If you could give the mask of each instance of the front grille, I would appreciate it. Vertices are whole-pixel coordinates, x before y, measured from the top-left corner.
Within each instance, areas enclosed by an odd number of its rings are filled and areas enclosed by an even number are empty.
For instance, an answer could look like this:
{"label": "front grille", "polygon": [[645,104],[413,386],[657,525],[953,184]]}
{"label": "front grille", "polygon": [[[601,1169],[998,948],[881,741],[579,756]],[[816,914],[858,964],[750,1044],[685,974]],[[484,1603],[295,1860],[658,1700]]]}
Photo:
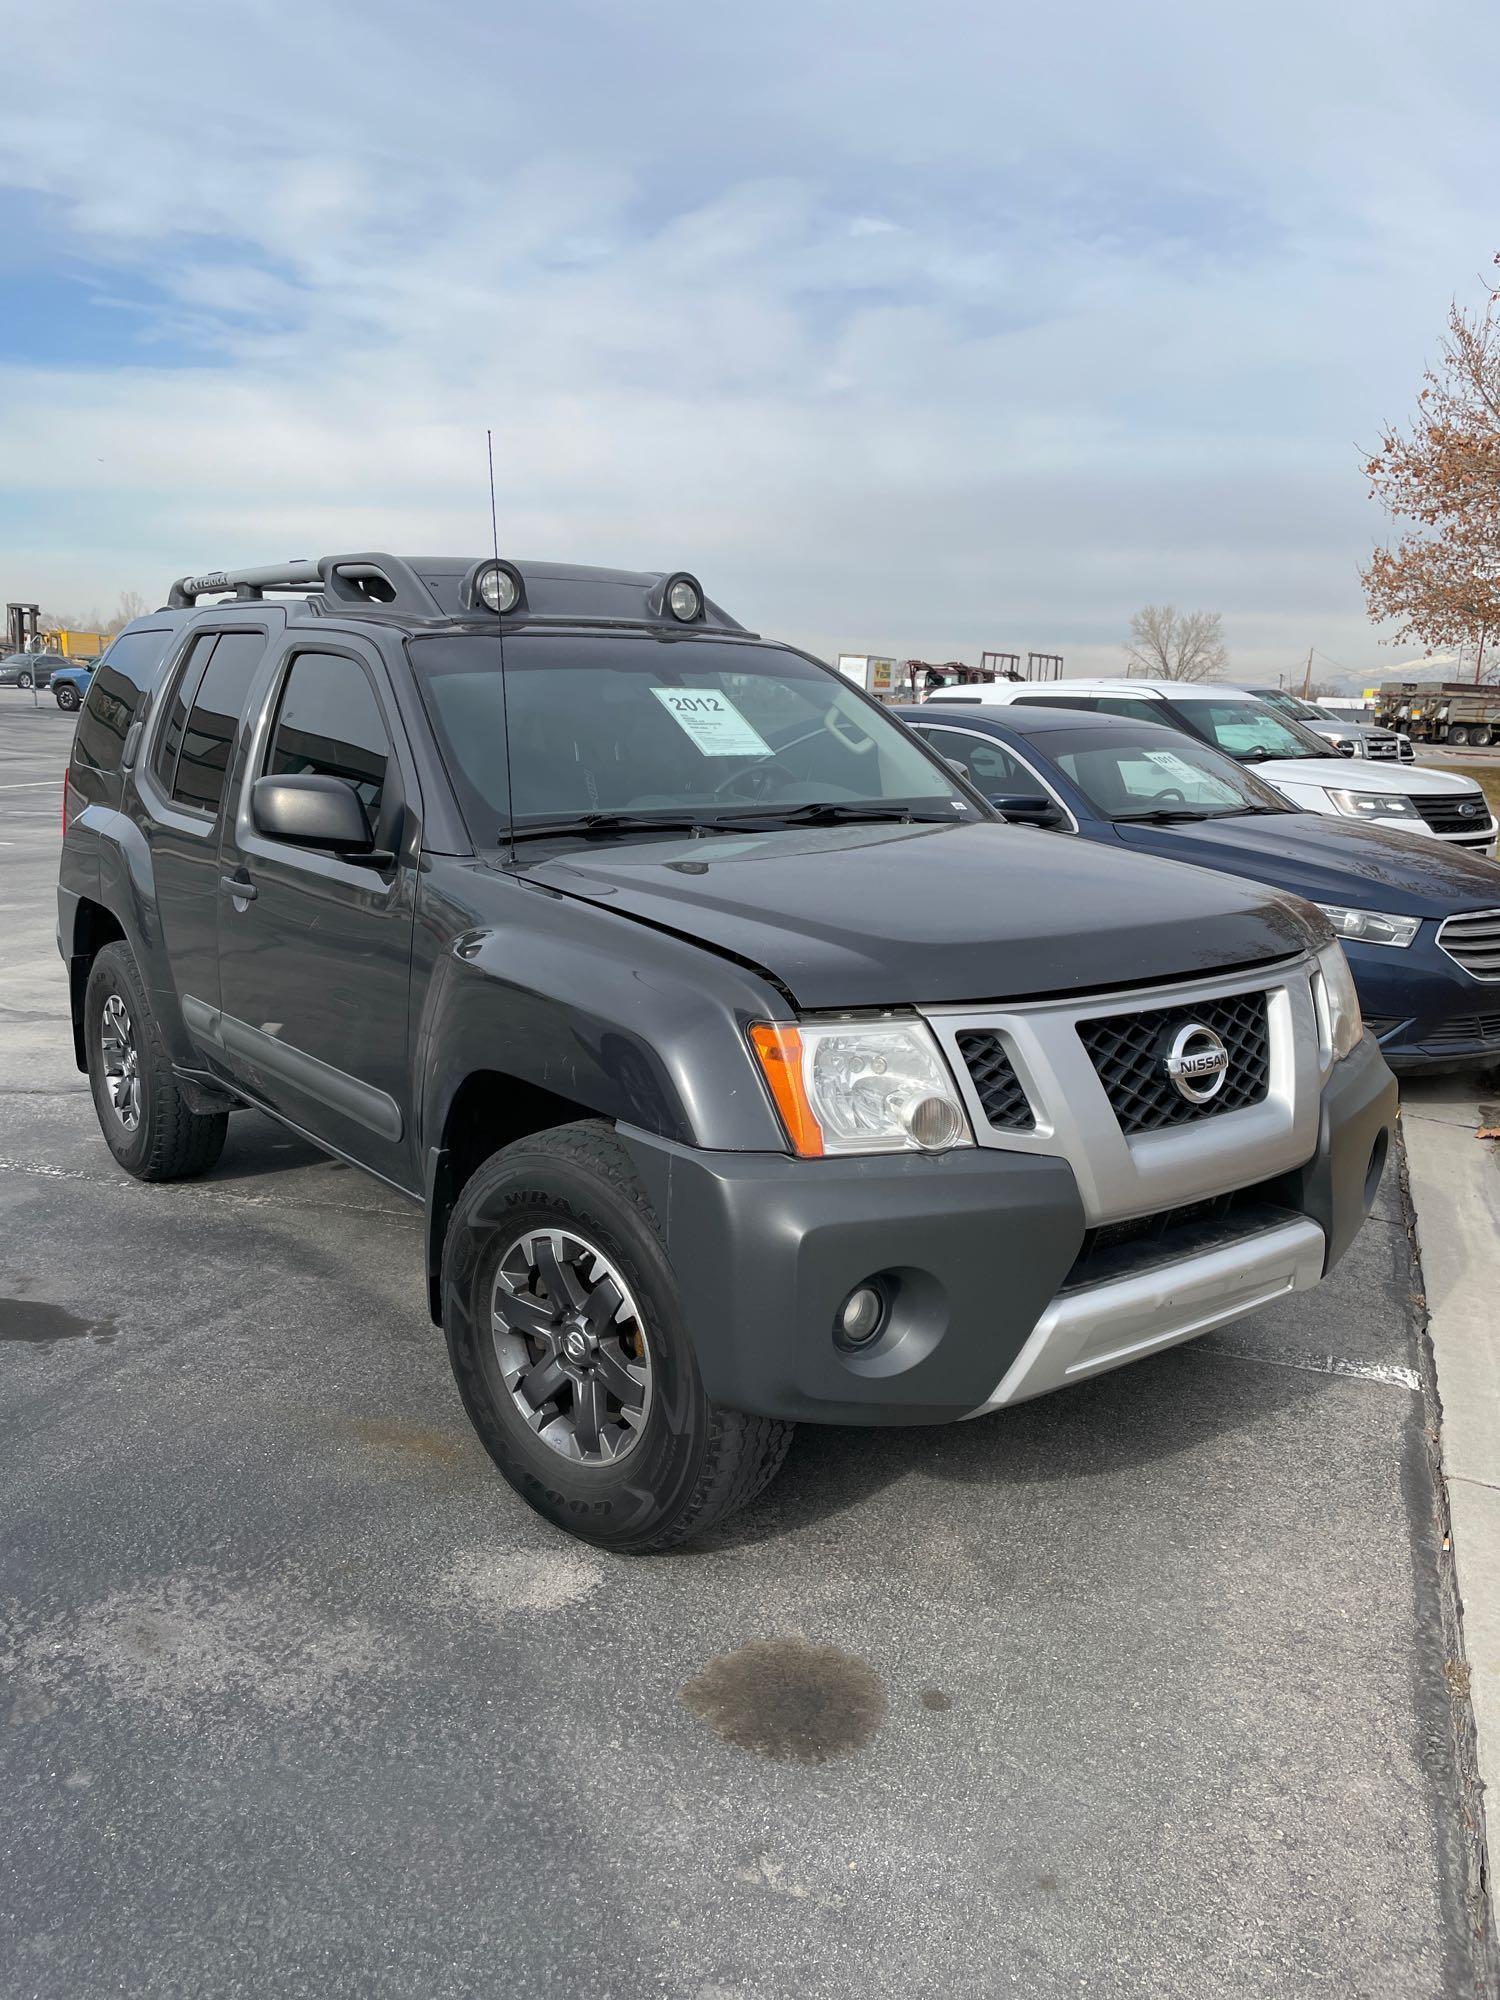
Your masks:
{"label": "front grille", "polygon": [[1500,1013],[1476,1017],[1455,1017],[1422,1034],[1423,1048],[1471,1051],[1500,1050]]}
{"label": "front grille", "polygon": [[[1260,991],[1078,1022],[1079,1033],[1125,1134],[1154,1131],[1239,1109],[1263,1100],[1268,1093],[1270,1060],[1266,996]],[[1210,1028],[1225,1044],[1229,1066],[1218,1094],[1202,1104],[1180,1096],[1165,1068],[1166,1050],[1179,1029],[1194,1023]]]}
{"label": "front grille", "polygon": [[1398,757],[1399,746],[1397,738],[1393,735],[1386,737],[1366,737],[1366,755],[1373,760],[1395,761]]}
{"label": "front grille", "polygon": [[992,1031],[965,1031],[956,1036],[957,1045],[967,1067],[986,1118],[991,1127],[1009,1130],[1032,1130],[1035,1125],[1034,1113],[1000,1036]]}
{"label": "front grille", "polygon": [[1461,794],[1441,795],[1412,795],[1410,801],[1430,830],[1443,834],[1474,835],[1485,837],[1494,830],[1487,807],[1477,790],[1472,797]]}
{"label": "front grille", "polygon": [[1437,935],[1439,947],[1471,976],[1484,981],[1500,980],[1500,909],[1452,916],[1440,925]]}
{"label": "front grille", "polygon": [[1063,1293],[1110,1281],[1131,1272],[1190,1256],[1218,1241],[1261,1231],[1287,1219],[1283,1187],[1274,1180],[1136,1218],[1097,1226],[1086,1231],[1078,1254],[1060,1289]]}

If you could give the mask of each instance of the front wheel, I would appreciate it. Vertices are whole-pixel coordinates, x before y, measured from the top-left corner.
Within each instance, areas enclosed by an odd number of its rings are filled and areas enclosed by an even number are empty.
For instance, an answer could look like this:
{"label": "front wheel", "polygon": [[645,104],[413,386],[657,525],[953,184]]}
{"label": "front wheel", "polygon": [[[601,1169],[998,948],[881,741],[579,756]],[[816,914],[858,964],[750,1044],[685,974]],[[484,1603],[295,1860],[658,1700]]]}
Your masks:
{"label": "front wheel", "polygon": [[33,677],[28,671],[22,671],[18,676],[17,686],[22,690],[30,690],[33,684]]}
{"label": "front wheel", "polygon": [[100,950],[90,970],[85,997],[85,1044],[90,1084],[102,1133],[116,1161],[134,1177],[148,1182],[187,1178],[206,1172],[219,1158],[227,1131],[227,1113],[194,1113],[179,1091],[133,955],[125,944],[116,941]]}
{"label": "front wheel", "polygon": [[541,1515],[582,1540],[626,1554],[662,1551],[703,1532],[754,1498],[783,1462],[793,1426],[715,1406],[703,1388],[656,1220],[624,1149],[608,1126],[590,1122],[555,1129],[504,1149],[479,1168],[462,1191],[447,1234],[443,1267],[443,1307],[450,1362],[469,1417],[503,1476]]}
{"label": "front wheel", "polygon": [[75,710],[79,704],[78,692],[71,685],[61,684],[55,690],[55,696],[59,708],[65,710]]}

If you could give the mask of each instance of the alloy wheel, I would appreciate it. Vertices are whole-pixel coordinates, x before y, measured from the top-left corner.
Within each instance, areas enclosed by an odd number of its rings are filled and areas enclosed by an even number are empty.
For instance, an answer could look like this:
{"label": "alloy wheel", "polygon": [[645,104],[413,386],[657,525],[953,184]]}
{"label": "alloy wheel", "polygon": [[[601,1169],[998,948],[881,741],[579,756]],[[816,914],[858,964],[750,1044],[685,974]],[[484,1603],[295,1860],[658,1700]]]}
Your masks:
{"label": "alloy wheel", "polygon": [[620,1271],[587,1238],[569,1229],[528,1229],[511,1243],[499,1260],[491,1296],[491,1334],[498,1366],[516,1407],[529,1429],[551,1448],[574,1463],[600,1465],[617,1463],[635,1447],[647,1421],[653,1396],[652,1361],[641,1312]]}
{"label": "alloy wheel", "polygon": [[100,1025],[102,1066],[112,1108],[123,1130],[131,1133],[138,1128],[141,1111],[141,1090],[138,1052],[128,1009],[119,993],[110,993],[104,1004]]}

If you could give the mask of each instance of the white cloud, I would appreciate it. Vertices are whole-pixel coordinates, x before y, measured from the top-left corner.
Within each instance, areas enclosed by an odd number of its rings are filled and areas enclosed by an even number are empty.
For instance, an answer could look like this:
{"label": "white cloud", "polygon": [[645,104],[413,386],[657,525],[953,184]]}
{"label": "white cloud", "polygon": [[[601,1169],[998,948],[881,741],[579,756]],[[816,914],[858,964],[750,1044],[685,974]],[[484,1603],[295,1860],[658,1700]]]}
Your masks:
{"label": "white cloud", "polygon": [[[0,497],[15,595],[96,599],[226,559],[369,545],[465,549],[487,539],[482,432],[496,428],[506,544],[521,553],[693,567],[746,620],[830,651],[857,644],[940,657],[996,645],[1065,649],[1072,666],[1113,667],[1130,610],[1152,598],[1223,610],[1241,673],[1276,672],[1314,643],[1341,659],[1375,660],[1354,571],[1380,526],[1364,499],[1357,445],[1409,402],[1450,292],[1488,259],[1496,152],[1481,81],[1500,29],[1474,1],[1441,47],[1395,6],[1281,8],[1255,18],[1077,5],[1026,25],[940,1],[921,15],[774,0],[755,21],[673,5],[630,16],[585,3],[529,15],[316,0],[290,17],[268,0],[204,14],[173,1],[125,11],[74,0],[16,23],[18,103],[49,107],[79,87],[79,53],[107,85],[87,122],[19,111],[0,127],[0,178],[16,213],[45,218],[57,270],[93,274],[87,364],[22,352],[0,367]],[[1418,121],[1424,148],[1382,142]]]}

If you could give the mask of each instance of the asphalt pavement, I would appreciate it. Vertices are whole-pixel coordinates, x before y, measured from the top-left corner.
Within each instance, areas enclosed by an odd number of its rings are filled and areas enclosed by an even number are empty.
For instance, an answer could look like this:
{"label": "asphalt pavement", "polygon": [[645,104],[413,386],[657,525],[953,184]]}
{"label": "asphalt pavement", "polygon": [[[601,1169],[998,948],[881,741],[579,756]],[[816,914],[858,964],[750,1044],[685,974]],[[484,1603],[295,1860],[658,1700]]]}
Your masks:
{"label": "asphalt pavement", "polygon": [[662,1559],[611,1560],[558,1537],[502,1484],[468,1428],[425,1306],[418,1212],[254,1115],[236,1116],[221,1164],[202,1182],[148,1189],[114,1168],[73,1061],[52,901],[69,718],[0,690],[0,1994],[669,1996],[683,2000],[802,2000],[803,1995],[1470,1996],[1484,1989],[1476,1822],[1464,1764],[1467,1677],[1449,1601],[1407,1221],[1396,1180],[1332,1283],[1221,1333],[1069,1392],[956,1428],[884,1432],[801,1429],[783,1475],[754,1509],[709,1542]]}

